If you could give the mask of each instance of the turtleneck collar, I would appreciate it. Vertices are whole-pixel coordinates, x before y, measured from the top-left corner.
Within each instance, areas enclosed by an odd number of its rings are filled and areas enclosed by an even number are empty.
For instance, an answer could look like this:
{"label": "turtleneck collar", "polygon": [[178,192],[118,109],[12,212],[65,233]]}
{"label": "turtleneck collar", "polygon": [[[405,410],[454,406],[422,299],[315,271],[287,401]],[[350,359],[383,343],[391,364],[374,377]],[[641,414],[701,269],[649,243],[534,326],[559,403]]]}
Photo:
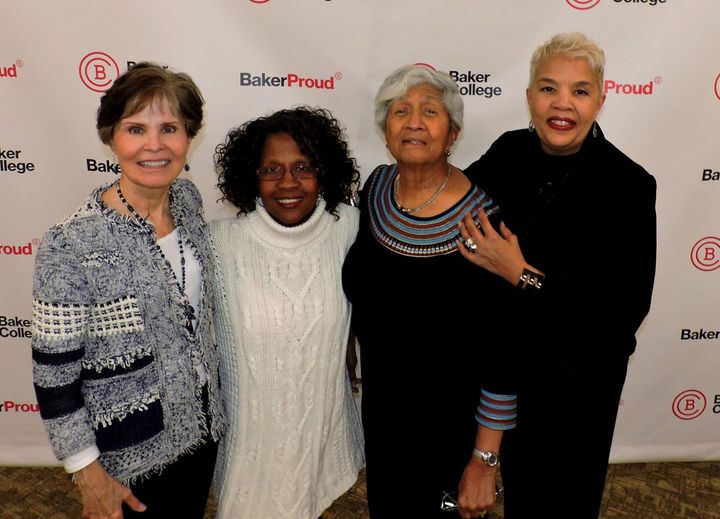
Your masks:
{"label": "turtleneck collar", "polygon": [[257,205],[255,210],[246,216],[251,229],[257,235],[259,239],[279,248],[294,248],[307,244],[320,235],[334,217],[325,211],[326,204],[324,199],[320,199],[309,219],[300,225],[289,227],[281,224],[274,220],[264,207]]}

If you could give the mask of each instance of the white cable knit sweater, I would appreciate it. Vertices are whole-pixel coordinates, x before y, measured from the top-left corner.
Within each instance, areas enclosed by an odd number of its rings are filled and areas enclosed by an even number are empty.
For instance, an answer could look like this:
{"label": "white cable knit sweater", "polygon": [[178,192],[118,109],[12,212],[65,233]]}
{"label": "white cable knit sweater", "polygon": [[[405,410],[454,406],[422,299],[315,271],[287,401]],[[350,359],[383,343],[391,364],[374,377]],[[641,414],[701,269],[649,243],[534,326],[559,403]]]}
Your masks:
{"label": "white cable knit sweater", "polygon": [[218,519],[314,519],[353,484],[364,461],[362,431],[344,363],[349,329],[350,308],[341,287],[341,267],[358,229],[358,210],[342,204],[338,207],[339,220],[325,211],[322,200],[308,221],[297,227],[285,227],[275,222],[261,206],[247,215],[212,223],[211,234],[218,263],[216,271],[216,326],[220,353],[222,394],[229,419],[229,427],[217,463]]}

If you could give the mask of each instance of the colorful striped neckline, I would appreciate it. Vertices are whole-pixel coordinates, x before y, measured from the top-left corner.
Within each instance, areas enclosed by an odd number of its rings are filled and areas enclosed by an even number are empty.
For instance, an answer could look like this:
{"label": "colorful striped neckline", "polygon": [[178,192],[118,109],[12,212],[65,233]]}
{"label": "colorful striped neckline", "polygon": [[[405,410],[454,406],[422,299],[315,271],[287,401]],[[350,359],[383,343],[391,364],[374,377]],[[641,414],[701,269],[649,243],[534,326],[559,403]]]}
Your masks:
{"label": "colorful striped neckline", "polygon": [[499,209],[490,197],[473,185],[461,200],[444,212],[432,217],[418,217],[402,212],[393,199],[393,187],[397,172],[397,165],[385,165],[377,168],[368,181],[367,200],[371,231],[376,240],[391,251],[402,255],[416,257],[431,257],[449,254],[457,250],[459,235],[458,224],[469,211],[477,225],[477,210],[482,207],[489,216]]}

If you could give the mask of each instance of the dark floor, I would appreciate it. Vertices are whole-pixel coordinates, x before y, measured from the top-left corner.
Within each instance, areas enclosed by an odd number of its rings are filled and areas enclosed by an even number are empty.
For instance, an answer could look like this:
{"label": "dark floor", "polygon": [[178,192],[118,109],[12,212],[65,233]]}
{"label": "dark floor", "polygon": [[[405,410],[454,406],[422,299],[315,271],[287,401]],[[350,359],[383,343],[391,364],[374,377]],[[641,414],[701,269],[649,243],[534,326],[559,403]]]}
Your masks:
{"label": "dark floor", "polygon": [[[686,518],[691,519],[720,519],[720,462],[700,462],[696,463],[652,463],[612,465],[609,472],[601,518],[664,519]],[[80,518],[79,494],[61,468],[34,467],[0,467],[0,519],[57,519]],[[367,519],[364,482],[362,476],[358,483],[323,514],[323,519]],[[554,500],[558,506],[562,506],[562,482],[558,482],[559,493]],[[206,515],[207,519],[214,517],[215,505],[211,500]],[[494,517],[502,519],[502,511],[500,506]],[[552,511],[545,507],[547,518],[552,517]]]}

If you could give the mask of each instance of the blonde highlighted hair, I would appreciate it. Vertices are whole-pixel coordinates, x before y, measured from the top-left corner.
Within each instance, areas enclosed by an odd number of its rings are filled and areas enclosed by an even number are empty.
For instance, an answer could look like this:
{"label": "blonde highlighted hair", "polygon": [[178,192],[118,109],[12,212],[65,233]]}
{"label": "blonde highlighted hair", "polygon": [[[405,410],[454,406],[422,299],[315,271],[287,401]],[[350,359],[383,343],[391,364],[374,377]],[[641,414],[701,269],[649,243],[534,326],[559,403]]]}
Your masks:
{"label": "blonde highlighted hair", "polygon": [[535,78],[538,67],[543,63],[558,56],[564,56],[574,59],[581,59],[585,60],[596,77],[598,86],[602,91],[604,80],[605,56],[603,50],[592,40],[582,33],[578,32],[558,33],[534,51],[530,61],[530,68],[529,87]]}

